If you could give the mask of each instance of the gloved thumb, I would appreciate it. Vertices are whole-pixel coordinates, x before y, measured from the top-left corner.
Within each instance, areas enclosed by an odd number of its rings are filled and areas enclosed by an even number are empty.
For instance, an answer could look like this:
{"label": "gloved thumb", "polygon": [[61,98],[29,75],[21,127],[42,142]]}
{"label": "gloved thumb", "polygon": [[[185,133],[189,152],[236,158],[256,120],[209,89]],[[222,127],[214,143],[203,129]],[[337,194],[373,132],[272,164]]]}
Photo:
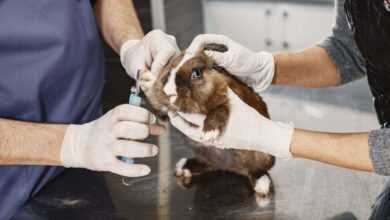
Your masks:
{"label": "gloved thumb", "polygon": [[167,65],[171,58],[175,56],[176,52],[176,50],[172,48],[173,49],[168,49],[157,53],[156,57],[153,58],[153,60],[151,68],[151,72],[154,76],[158,76],[161,71],[165,65]]}
{"label": "gloved thumb", "polygon": [[177,112],[177,113],[180,117],[184,119],[188,122],[199,127],[203,127],[204,122],[206,118],[206,115],[202,114],[191,113]]}
{"label": "gloved thumb", "polygon": [[201,137],[202,134],[203,120],[201,124],[192,122],[186,118],[184,118],[180,115],[176,113],[168,112],[171,124],[180,131],[187,136],[196,141],[199,141]]}

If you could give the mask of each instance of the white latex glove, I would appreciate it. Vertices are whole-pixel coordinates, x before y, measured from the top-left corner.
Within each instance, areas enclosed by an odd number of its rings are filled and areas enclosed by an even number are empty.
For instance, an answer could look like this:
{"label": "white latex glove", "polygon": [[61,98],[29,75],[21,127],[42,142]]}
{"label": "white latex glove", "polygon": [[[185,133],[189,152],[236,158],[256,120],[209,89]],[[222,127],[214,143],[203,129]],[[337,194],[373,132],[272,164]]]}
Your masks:
{"label": "white latex glove", "polygon": [[[233,91],[229,89],[228,94],[231,111],[229,120],[225,132],[221,134],[214,132],[203,133],[203,123],[205,119],[205,115],[197,114],[173,113],[169,113],[170,120],[173,126],[174,126],[188,137],[196,141],[201,142],[207,145],[211,145],[220,148],[249,150],[265,152],[280,158],[287,159],[291,158],[290,147],[294,126],[291,124],[286,124],[279,122],[274,122],[264,117],[251,107],[242,101]],[[196,125],[200,127],[190,126],[188,122]]]}
{"label": "white latex glove", "polygon": [[117,156],[122,156],[132,158],[154,157],[158,152],[158,148],[151,144],[136,142],[136,140],[142,140],[148,137],[152,131],[150,123],[154,123],[155,117],[146,110],[139,107],[128,105],[121,105],[110,111],[100,118],[87,124],[79,125],[71,125],[67,128],[61,148],[61,159],[63,166],[67,167],[82,168],[99,171],[109,171],[123,176],[134,177],[144,176],[150,173],[150,169],[147,165],[133,164],[127,164],[117,159]]}
{"label": "white latex glove", "polygon": [[120,52],[120,56],[121,62],[126,71],[128,75],[135,79],[138,70],[145,70],[146,68],[150,69],[154,76],[157,76],[161,70],[169,61],[174,55],[180,52],[178,47],[176,41],[175,37],[167,34],[159,30],[153,30],[146,35],[142,40],[130,40],[124,43],[121,47]]}
{"label": "white latex glove", "polygon": [[223,67],[232,74],[234,74],[254,89],[258,93],[263,91],[268,88],[271,84],[274,76],[275,68],[274,58],[273,55],[267,52],[262,52],[256,53],[246,48],[227,37],[223,35],[216,35],[207,34],[203,35],[200,35],[195,38],[186,52],[195,53],[198,51],[202,50],[205,44],[222,44],[228,47],[228,51],[223,53],[215,51],[205,51],[207,55],[213,58],[218,65]]}

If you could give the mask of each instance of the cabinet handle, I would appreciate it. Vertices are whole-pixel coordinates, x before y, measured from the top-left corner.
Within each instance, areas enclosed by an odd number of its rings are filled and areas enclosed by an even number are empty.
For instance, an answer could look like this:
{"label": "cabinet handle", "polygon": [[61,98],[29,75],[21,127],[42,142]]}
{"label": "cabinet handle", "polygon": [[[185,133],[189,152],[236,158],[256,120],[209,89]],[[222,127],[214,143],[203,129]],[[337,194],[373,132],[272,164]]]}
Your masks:
{"label": "cabinet handle", "polygon": [[284,49],[289,49],[290,47],[290,43],[286,41],[285,40],[282,44],[282,45]]}
{"label": "cabinet handle", "polygon": [[265,38],[265,44],[267,47],[271,47],[273,43],[272,40],[267,38],[266,40]]}

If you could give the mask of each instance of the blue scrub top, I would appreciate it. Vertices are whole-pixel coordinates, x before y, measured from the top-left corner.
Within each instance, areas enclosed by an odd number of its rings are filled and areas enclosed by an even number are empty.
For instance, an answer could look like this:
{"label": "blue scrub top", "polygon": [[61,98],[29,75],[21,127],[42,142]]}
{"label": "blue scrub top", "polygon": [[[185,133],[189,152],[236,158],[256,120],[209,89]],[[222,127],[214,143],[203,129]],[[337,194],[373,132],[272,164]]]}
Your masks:
{"label": "blue scrub top", "polygon": [[[100,103],[104,80],[104,65],[103,52],[91,3],[87,0],[0,0],[0,118],[6,118],[27,121],[51,123],[85,123],[97,118],[101,115]],[[25,202],[57,174],[61,172],[63,168],[38,166],[0,166],[0,220],[10,219]]]}

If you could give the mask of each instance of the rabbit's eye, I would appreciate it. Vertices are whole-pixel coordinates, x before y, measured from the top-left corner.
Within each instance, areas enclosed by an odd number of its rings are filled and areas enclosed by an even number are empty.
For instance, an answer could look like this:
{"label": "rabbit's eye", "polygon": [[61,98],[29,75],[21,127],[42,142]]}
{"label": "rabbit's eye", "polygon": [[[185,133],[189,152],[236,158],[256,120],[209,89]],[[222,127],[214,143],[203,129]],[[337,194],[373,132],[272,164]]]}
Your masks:
{"label": "rabbit's eye", "polygon": [[191,80],[198,79],[200,79],[201,78],[203,74],[201,70],[196,68],[192,70],[191,76]]}

